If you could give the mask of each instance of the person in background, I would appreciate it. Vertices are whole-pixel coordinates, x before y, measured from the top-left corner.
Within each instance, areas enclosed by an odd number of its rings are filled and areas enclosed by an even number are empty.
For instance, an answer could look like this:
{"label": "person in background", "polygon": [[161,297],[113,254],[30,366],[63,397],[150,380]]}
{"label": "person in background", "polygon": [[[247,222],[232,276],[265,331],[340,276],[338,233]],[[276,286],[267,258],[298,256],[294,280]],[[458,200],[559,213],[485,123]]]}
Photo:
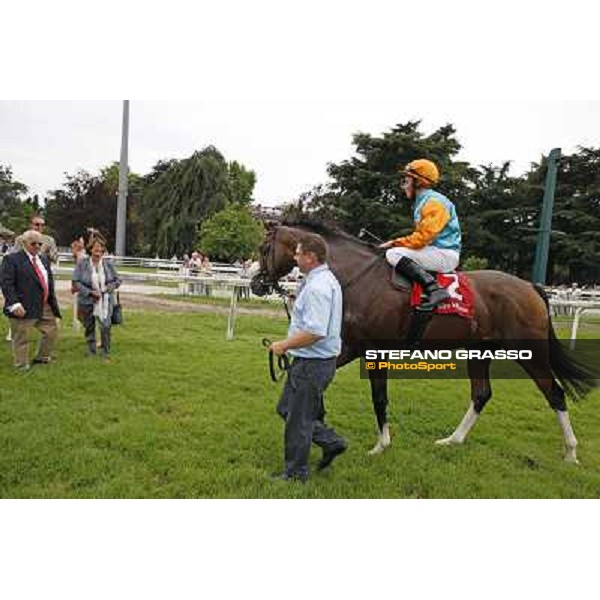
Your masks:
{"label": "person in background", "polygon": [[85,244],[82,236],[71,243],[71,250],[74,261],[77,263],[86,256],[85,248]]}
{"label": "person in background", "polygon": [[[44,218],[36,212],[30,217],[30,231],[36,231],[42,235],[43,244],[41,250],[40,255],[45,255],[49,260],[52,265],[58,263],[58,252],[56,243],[53,237],[46,234],[44,232],[46,224]],[[21,250],[24,248],[23,235],[16,237],[13,251],[16,252]]]}
{"label": "person in background", "polygon": [[[242,279],[250,279],[250,269],[252,262],[251,260],[246,260],[244,261],[239,261],[240,263],[239,277]],[[249,286],[245,287],[241,287],[237,288],[238,299],[250,299],[250,290]]]}
{"label": "person in background", "polygon": [[[208,255],[201,255],[201,274],[204,276],[208,276],[212,275],[212,266],[210,261]],[[211,292],[212,286],[208,285],[204,285],[204,295],[211,296]]]}
{"label": "person in background", "polygon": [[[201,272],[202,264],[202,255],[197,251],[193,251],[189,263],[189,272],[190,276],[195,277],[200,276]],[[194,282],[190,286],[190,291],[192,295],[198,295],[202,293],[203,289],[203,284]]]}
{"label": "person in background", "polygon": [[200,255],[202,256],[201,261],[201,269],[203,273],[207,274],[211,274],[212,268],[212,266],[209,258],[208,255]]}
{"label": "person in background", "polygon": [[32,364],[48,364],[51,360],[51,354],[57,338],[58,332],[56,319],[61,317],[55,293],[54,281],[49,260],[41,251],[46,242],[43,235],[33,229],[20,236],[23,249],[7,255],[3,260],[0,270],[0,284],[5,300],[4,312],[10,319],[14,365],[16,369],[26,371],[30,369],[29,354],[29,336],[32,329],[37,329],[42,335],[37,355]]}
{"label": "person in background", "polygon": [[96,355],[96,324],[98,323],[100,331],[101,343],[100,347],[103,357],[106,361],[110,360],[111,342],[111,321],[114,304],[114,292],[122,284],[113,264],[107,260],[103,260],[106,250],[105,240],[93,237],[88,247],[89,256],[83,258],[77,263],[72,278],[72,284],[78,292],[78,313],[84,328],[84,333],[88,348],[88,356]]}

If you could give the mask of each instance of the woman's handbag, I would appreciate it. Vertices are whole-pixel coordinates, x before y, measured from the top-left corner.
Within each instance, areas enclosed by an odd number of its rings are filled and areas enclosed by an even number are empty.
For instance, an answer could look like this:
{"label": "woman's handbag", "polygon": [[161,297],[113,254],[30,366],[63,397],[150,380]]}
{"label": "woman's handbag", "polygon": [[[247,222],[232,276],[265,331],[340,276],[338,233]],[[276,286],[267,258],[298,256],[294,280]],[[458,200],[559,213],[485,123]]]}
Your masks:
{"label": "woman's handbag", "polygon": [[113,307],[112,315],[111,320],[112,325],[118,325],[122,324],[123,320],[122,310],[122,306],[120,302],[120,296],[117,291],[116,297],[116,301]]}

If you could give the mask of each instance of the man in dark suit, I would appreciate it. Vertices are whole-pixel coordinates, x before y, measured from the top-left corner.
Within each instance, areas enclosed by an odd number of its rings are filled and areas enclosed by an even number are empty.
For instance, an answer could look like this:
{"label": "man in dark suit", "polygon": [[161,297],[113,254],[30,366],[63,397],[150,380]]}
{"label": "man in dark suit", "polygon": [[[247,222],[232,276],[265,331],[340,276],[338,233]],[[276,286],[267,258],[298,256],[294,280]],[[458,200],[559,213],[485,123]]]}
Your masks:
{"label": "man in dark suit", "polygon": [[5,300],[4,312],[10,319],[14,360],[15,368],[22,370],[29,370],[29,334],[35,327],[42,335],[37,355],[32,363],[47,364],[58,333],[56,319],[61,317],[55,293],[53,276],[48,258],[40,254],[40,250],[45,241],[39,232],[30,230],[23,234],[23,250],[8,255],[3,259],[0,277],[0,284]]}

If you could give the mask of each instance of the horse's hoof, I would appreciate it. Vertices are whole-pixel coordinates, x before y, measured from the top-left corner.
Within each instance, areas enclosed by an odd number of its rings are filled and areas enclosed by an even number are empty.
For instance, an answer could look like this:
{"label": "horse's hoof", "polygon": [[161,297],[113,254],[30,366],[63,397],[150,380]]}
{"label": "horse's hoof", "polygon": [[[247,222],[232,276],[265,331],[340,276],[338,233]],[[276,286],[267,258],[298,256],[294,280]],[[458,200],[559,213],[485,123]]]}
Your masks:
{"label": "horse's hoof", "polygon": [[455,439],[451,436],[446,438],[440,439],[435,441],[435,445],[440,446],[448,446],[461,443]]}
{"label": "horse's hoof", "polygon": [[580,464],[579,460],[575,457],[577,456],[569,455],[565,455],[564,460],[566,462],[573,464]]}

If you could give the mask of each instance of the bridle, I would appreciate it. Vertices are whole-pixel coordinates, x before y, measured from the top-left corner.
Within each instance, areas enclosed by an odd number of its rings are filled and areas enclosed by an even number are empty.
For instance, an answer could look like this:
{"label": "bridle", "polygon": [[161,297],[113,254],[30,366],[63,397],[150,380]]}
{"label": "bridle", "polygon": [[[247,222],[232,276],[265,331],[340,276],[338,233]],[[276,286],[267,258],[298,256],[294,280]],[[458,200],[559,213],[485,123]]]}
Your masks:
{"label": "bridle", "polygon": [[262,250],[262,265],[258,273],[252,279],[251,284],[251,288],[254,294],[260,296],[268,295],[274,292],[283,297],[288,297],[290,293],[280,285],[278,280],[269,275],[269,264],[273,267],[275,256],[275,239],[277,234],[276,230],[272,230],[272,235],[269,231],[270,238],[265,241]]}
{"label": "bridle", "polygon": [[[262,266],[258,273],[252,278],[251,285],[251,289],[253,293],[259,296],[269,295],[273,293],[277,293],[281,299],[288,319],[288,324],[291,320],[287,299],[290,297],[290,293],[280,285],[278,280],[269,275],[269,266],[273,267],[275,263],[275,238],[277,234],[275,228],[270,236],[263,245],[262,252]],[[289,369],[291,365],[288,356],[284,354],[277,357],[277,361],[275,361],[275,355],[271,349],[269,352],[269,371],[272,382],[277,383]],[[263,346],[269,348],[272,342],[267,338],[263,338],[262,342]],[[276,372],[275,365],[280,372]]]}
{"label": "bridle", "polygon": [[288,306],[287,300],[290,296],[290,292],[281,286],[277,278],[273,276],[269,275],[269,266],[273,267],[275,263],[275,240],[277,233],[275,228],[267,235],[271,236],[264,242],[262,249],[262,264],[258,273],[252,278],[250,286],[253,293],[258,296],[263,296],[275,293],[282,299],[285,311],[289,322],[291,318]]}

